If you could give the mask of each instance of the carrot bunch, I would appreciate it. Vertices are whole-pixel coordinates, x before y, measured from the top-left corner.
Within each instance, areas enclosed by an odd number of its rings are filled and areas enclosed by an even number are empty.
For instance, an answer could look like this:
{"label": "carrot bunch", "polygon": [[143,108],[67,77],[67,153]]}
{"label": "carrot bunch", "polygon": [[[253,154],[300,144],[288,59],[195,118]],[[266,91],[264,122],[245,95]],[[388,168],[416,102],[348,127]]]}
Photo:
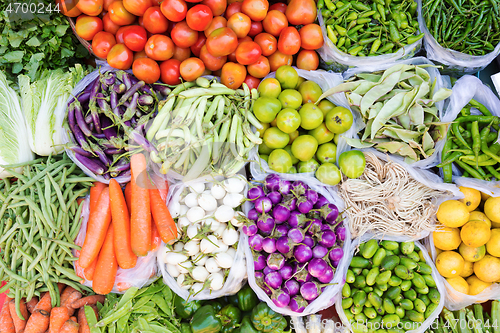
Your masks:
{"label": "carrot bunch", "polygon": [[77,290],[69,286],[58,284],[60,294],[60,307],[52,307],[50,293],[41,294],[40,300],[35,296],[27,303],[23,297],[20,302],[20,317],[16,311],[16,305],[14,300],[7,297],[0,313],[0,333],[90,333],[90,329],[83,309],[87,305],[91,306],[97,316],[98,313],[96,303],[104,303],[105,297],[101,295],[94,295],[85,297]]}
{"label": "carrot bunch", "polygon": [[159,190],[150,182],[146,168],[146,158],[142,153],[131,156],[131,181],[126,186],[124,192],[116,180],[112,179],[108,186],[101,183],[96,183],[90,192],[90,212],[85,239],[80,254],[78,262],[80,272],[82,268],[85,279],[93,281],[93,291],[99,294],[108,294],[113,288],[118,268],[123,269],[135,268],[138,257],[146,256],[148,252],[157,249],[162,241],[167,243],[177,237],[177,228],[165,203],[162,199]]}

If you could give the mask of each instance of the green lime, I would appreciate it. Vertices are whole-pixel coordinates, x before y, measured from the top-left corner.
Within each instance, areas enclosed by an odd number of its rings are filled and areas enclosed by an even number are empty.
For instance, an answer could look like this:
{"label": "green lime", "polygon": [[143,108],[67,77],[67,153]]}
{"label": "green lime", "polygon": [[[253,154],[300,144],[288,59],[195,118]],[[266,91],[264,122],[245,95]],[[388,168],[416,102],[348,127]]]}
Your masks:
{"label": "green lime", "polygon": [[259,95],[260,97],[264,97],[277,98],[279,95],[281,91],[281,86],[278,80],[274,78],[265,78],[259,85],[257,91],[258,89]]}
{"label": "green lime", "polygon": [[317,152],[316,151],[316,156],[321,163],[327,163],[325,162],[335,163],[336,161],[336,154],[337,148],[335,144],[331,143],[324,143],[319,146]]}
{"label": "green lime", "polygon": [[301,117],[297,111],[293,109],[287,108],[280,111],[277,116],[277,127],[281,130],[286,133],[291,133],[297,130],[301,123]]}
{"label": "green lime", "polygon": [[320,165],[315,174],[316,178],[323,183],[331,186],[336,185],[340,182],[341,178],[341,173],[339,169],[335,164],[331,163],[325,163],[321,165]]}
{"label": "green lime", "polygon": [[334,138],[334,134],[328,130],[325,123],[321,123],[319,126],[314,129],[309,131],[308,134],[313,135],[311,136],[315,137],[318,142],[318,144],[321,144],[332,141]]}
{"label": "green lime", "polygon": [[297,71],[292,67],[288,65],[286,65],[278,68],[276,72],[276,78],[279,82],[281,85],[282,89],[295,89],[298,83],[299,79],[299,77]]}
{"label": "green lime", "polygon": [[315,103],[319,98],[322,94],[323,92],[321,88],[316,82],[312,81],[306,81],[299,85],[298,91],[302,94],[303,103]]}
{"label": "green lime", "polygon": [[290,155],[283,149],[276,149],[269,155],[268,160],[268,164],[271,170],[273,170],[279,173],[285,173],[289,171],[292,166],[292,160]]}
{"label": "green lime", "polygon": [[276,98],[266,97],[259,97],[255,102],[253,107],[253,111],[258,120],[264,123],[268,123],[272,122],[275,118],[277,114],[282,108],[280,101]]}
{"label": "green lime", "polygon": [[317,140],[313,136],[309,135],[301,135],[293,141],[292,146],[292,151],[293,155],[301,161],[306,161],[311,159],[315,155],[318,145]]}
{"label": "green lime", "polygon": [[263,143],[268,147],[272,149],[276,149],[283,148],[288,144],[289,140],[289,135],[286,134],[276,127],[269,127],[271,128],[267,129],[265,133],[264,132]]}
{"label": "green lime", "polygon": [[323,122],[323,114],[319,108],[313,103],[305,103],[299,111],[299,113],[301,118],[301,122],[300,126],[306,130],[312,130],[320,126]]}

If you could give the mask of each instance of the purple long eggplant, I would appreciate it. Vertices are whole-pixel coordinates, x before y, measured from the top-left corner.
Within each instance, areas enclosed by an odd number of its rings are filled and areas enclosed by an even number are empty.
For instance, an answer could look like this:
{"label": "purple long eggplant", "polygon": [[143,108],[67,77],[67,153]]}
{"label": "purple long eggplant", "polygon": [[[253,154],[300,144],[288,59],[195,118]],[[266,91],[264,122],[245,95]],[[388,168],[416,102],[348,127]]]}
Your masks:
{"label": "purple long eggplant", "polygon": [[167,86],[162,84],[153,84],[152,86],[154,90],[160,93],[165,97],[169,95],[172,89]]}
{"label": "purple long eggplant", "polygon": [[144,81],[140,81],[135,84],[129,89],[124,93],[120,99],[118,104],[120,105],[122,104],[135,94],[141,87],[145,85],[145,83]]}
{"label": "purple long eggplant", "polygon": [[82,155],[75,153],[75,158],[79,161],[92,172],[98,175],[103,175],[105,172],[106,168],[102,163],[102,162],[97,159],[92,159]]}
{"label": "purple long eggplant", "polygon": [[90,92],[82,92],[78,97],[77,99],[80,103],[84,103],[89,101],[90,97]]}
{"label": "purple long eggplant", "polygon": [[90,152],[86,151],[82,148],[79,146],[74,146],[68,149],[72,150],[75,154],[79,154],[86,157],[93,157],[93,156]]}
{"label": "purple long eggplant", "polygon": [[93,151],[97,156],[102,163],[107,167],[108,167],[111,165],[111,161],[109,158],[99,146],[91,142],[90,144],[91,148]]}
{"label": "purple long eggplant", "polygon": [[115,73],[113,72],[108,72],[103,75],[102,74],[100,78],[102,85],[107,87],[111,86],[115,83],[116,79]]}
{"label": "purple long eggplant", "polygon": [[91,92],[90,97],[90,103],[89,101],[91,116],[92,114],[92,120],[98,133],[102,133],[99,119],[99,115],[97,110],[96,105],[98,102],[98,100],[104,98],[103,94],[98,92],[100,88],[100,81],[98,77],[94,82]]}
{"label": "purple long eggplant", "polygon": [[123,94],[127,89],[126,85],[123,83],[118,83],[114,85],[112,90],[118,94]]}
{"label": "purple long eggplant", "polygon": [[75,103],[75,107],[74,111],[76,120],[77,126],[79,126],[84,135],[88,137],[92,136],[92,130],[90,129],[85,121],[83,114],[82,108],[79,102],[73,102]]}
{"label": "purple long eggplant", "polygon": [[156,148],[141,134],[134,130],[130,134],[130,139],[138,144],[145,150],[149,152],[158,152]]}
{"label": "purple long eggplant", "polygon": [[116,177],[120,172],[125,171],[130,169],[130,162],[127,158],[123,157],[115,163],[109,168],[109,172],[112,177]]}
{"label": "purple long eggplant", "polygon": [[71,132],[75,133],[75,131],[74,129],[76,125],[75,110],[75,104],[73,103],[71,103],[68,108],[68,123],[71,130]]}
{"label": "purple long eggplant", "polygon": [[116,137],[118,136],[117,131],[115,125],[114,127],[112,121],[106,116],[105,115],[101,115],[100,119],[103,132],[106,138],[106,139],[110,140],[111,138]]}
{"label": "purple long eggplant", "polygon": [[135,113],[137,109],[137,105],[139,97],[139,95],[137,92],[133,94],[132,100],[129,104],[125,113],[123,116],[123,120],[128,121],[126,120],[131,120]]}

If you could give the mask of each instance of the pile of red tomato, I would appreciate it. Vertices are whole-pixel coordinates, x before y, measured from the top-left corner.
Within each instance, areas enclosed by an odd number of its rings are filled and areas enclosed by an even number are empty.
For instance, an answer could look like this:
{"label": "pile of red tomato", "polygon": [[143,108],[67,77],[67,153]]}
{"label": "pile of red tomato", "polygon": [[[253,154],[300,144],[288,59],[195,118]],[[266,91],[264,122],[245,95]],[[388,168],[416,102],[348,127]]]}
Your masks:
{"label": "pile of red tomato", "polygon": [[[164,83],[174,85],[183,81],[192,81],[201,75],[212,74],[220,77],[223,84],[236,90],[245,81],[251,88],[256,87],[264,76],[282,66],[295,64],[300,69],[313,70],[318,67],[319,59],[315,50],[323,46],[323,36],[320,26],[314,23],[317,12],[315,0],[289,0],[288,4],[279,2],[270,5],[267,0],[79,0],[57,0],[63,13],[70,17],[77,17],[75,30],[80,37],[92,43],[92,50],[96,56],[106,59],[109,65],[118,69],[132,69],[135,76],[149,84],[160,80]],[[294,26],[301,26],[300,31]]]}

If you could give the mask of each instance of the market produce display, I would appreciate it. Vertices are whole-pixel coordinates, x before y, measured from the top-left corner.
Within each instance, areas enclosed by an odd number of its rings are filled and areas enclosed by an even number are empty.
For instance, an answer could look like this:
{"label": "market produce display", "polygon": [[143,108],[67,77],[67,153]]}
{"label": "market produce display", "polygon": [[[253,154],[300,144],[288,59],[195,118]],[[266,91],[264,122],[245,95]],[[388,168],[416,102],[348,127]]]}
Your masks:
{"label": "market produce display", "polygon": [[344,255],[343,246],[346,236],[346,231],[342,223],[343,219],[337,207],[322,195],[301,181],[291,182],[274,174],[265,177],[263,185],[254,186],[248,190],[247,198],[255,205],[247,214],[248,220],[241,230],[248,236],[248,244],[252,250],[256,282],[278,307],[288,307],[291,311],[300,313],[322,293],[323,287],[333,280],[336,267]]}
{"label": "market produce display", "polygon": [[167,245],[160,255],[162,262],[166,267],[166,272],[175,279],[180,288],[189,290],[190,295],[196,295],[206,288],[212,291],[217,291],[222,289],[231,269],[235,264],[236,253],[239,245],[240,234],[237,229],[243,225],[244,214],[241,210],[247,183],[245,178],[240,175],[218,181],[204,183],[200,182],[190,184],[170,203],[169,208],[175,219],[179,231],[179,235],[172,244]]}
{"label": "market produce display", "polygon": [[417,18],[417,1],[341,1],[321,0],[317,4],[323,18],[328,37],[340,51],[347,53],[353,56],[374,56],[396,52],[400,48],[418,41],[423,38],[424,33],[419,33],[419,24]]}
{"label": "market produce display", "polygon": [[412,242],[379,241],[375,239],[359,244],[359,252],[352,258],[342,291],[342,308],[354,332],[364,332],[368,329],[393,328],[400,328],[406,331],[418,329],[419,325],[432,316],[438,307],[442,296],[436,287],[436,282],[431,275],[432,267],[427,264],[421,250]]}
{"label": "market produce display", "polygon": [[493,283],[500,281],[500,220],[498,198],[486,196],[475,189],[460,187],[465,196],[465,199],[444,201],[437,210],[437,218],[442,226],[432,234],[433,243],[436,249],[436,266],[439,272],[454,289],[463,294],[474,295],[479,294]]}
{"label": "market produce display", "polygon": [[360,138],[346,138],[347,143],[356,148],[374,147],[381,151],[402,156],[409,163],[427,158],[435,152],[435,143],[444,137],[446,130],[446,124],[440,124],[438,116],[438,109],[434,104],[448,98],[451,94],[451,90],[446,88],[435,89],[436,81],[432,81],[430,75],[425,69],[429,65],[415,65],[397,64],[384,71],[380,71],[373,73],[361,73],[354,76],[345,83],[331,89],[323,94],[318,100],[335,93],[345,92],[351,107],[361,114],[365,127],[359,131]]}
{"label": "market produce display", "polygon": [[[500,41],[499,26],[499,3],[495,0],[482,2],[476,5],[465,1],[456,1],[444,2],[429,0],[424,0],[422,3],[422,13],[425,24],[429,32],[442,47],[474,56],[481,56],[493,51]],[[480,10],[470,10],[477,7]]]}

